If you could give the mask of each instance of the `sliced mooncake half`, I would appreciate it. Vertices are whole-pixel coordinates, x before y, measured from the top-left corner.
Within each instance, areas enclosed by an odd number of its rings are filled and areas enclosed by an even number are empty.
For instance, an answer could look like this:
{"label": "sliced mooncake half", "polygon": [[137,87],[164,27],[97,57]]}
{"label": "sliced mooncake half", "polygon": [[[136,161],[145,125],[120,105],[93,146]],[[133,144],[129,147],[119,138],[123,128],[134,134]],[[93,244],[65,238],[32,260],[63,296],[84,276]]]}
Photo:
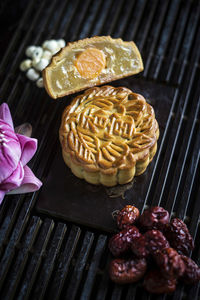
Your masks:
{"label": "sliced mooncake half", "polygon": [[87,88],[98,85],[135,74],[141,72],[143,69],[143,62],[139,51],[134,42],[125,42],[120,39],[114,39],[109,36],[102,36],[100,37],[95,37],[83,39],[76,42],[70,43],[53,57],[51,62],[43,71],[44,84],[47,91],[52,98],[57,98],[74,93]]}

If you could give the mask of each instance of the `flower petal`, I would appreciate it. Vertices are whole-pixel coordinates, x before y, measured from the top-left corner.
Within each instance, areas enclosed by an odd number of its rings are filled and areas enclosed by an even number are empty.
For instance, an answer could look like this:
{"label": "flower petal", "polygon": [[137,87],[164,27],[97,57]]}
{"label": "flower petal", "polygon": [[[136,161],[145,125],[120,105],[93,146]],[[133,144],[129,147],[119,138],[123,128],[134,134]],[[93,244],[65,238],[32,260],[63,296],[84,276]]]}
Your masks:
{"label": "flower petal", "polygon": [[[8,105],[4,102],[0,107],[0,203],[2,202],[3,198],[6,193],[12,194],[19,193],[31,192],[39,189],[42,184],[40,180],[36,178],[30,169],[26,165],[36,152],[37,148],[37,140],[14,132],[14,128],[10,111]],[[29,133],[30,131],[30,125],[29,127]]]}
{"label": "flower petal", "polygon": [[0,205],[3,200],[5,193],[6,192],[0,189]]}
{"label": "flower petal", "polygon": [[16,127],[15,126],[15,130],[14,128],[16,134],[20,134],[28,137],[31,137],[32,133],[32,127],[30,123],[24,123],[20,125]]}
{"label": "flower petal", "polygon": [[36,176],[35,178],[35,176],[31,170],[28,166],[25,166],[24,169],[24,178],[21,184],[21,186],[16,189],[9,192],[9,194],[13,194],[24,193],[33,192],[37,190],[41,187],[42,183]]}
{"label": "flower petal", "polygon": [[3,121],[0,120],[0,183],[2,183],[5,179],[9,177],[17,167],[20,160],[21,154],[21,146],[17,136],[16,135],[13,130],[8,124]]}
{"label": "flower petal", "polygon": [[27,163],[28,163],[35,153],[37,149],[37,140],[20,134],[16,134],[18,138],[21,145],[21,157],[20,159],[24,167]]}
{"label": "flower petal", "polygon": [[5,103],[4,103],[0,105],[0,119],[4,120],[7,123],[12,127],[13,130],[14,128],[13,123],[10,111],[8,105]]}
{"label": "flower petal", "polygon": [[21,163],[22,162],[19,162],[17,167],[13,173],[0,184],[0,190],[6,191],[10,191],[10,190],[18,188],[21,184],[23,180],[24,176],[24,169]]}

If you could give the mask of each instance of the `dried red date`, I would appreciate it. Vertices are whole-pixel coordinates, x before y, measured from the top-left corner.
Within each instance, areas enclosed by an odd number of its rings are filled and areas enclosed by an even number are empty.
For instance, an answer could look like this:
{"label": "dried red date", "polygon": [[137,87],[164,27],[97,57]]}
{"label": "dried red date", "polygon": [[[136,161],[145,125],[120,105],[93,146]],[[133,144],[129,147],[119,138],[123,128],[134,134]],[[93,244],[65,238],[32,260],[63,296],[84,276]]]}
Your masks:
{"label": "dried red date", "polygon": [[119,211],[116,218],[117,226],[121,229],[125,228],[128,225],[132,225],[138,219],[139,215],[140,214],[138,209],[135,207],[131,205],[127,205],[120,211]]}
{"label": "dried red date", "polygon": [[129,250],[134,239],[138,238],[141,234],[140,234],[138,229],[134,226],[130,226],[130,225],[112,237],[109,242],[109,248],[112,254],[116,257],[120,256],[123,254],[125,254]]}
{"label": "dried red date", "polygon": [[149,252],[147,248],[147,243],[146,239],[144,235],[142,235],[135,240],[133,242],[131,246],[131,249],[134,254],[138,257],[140,258],[144,258],[148,256]]}
{"label": "dried red date", "polygon": [[144,282],[144,286],[147,291],[151,293],[159,294],[166,293],[172,293],[176,288],[176,279],[172,278],[167,278],[163,277],[162,273],[158,270],[151,270],[153,271],[149,271],[145,277]]}
{"label": "dried red date", "polygon": [[115,282],[120,284],[131,283],[135,282],[141,279],[144,275],[146,271],[146,267],[147,267],[145,259],[132,259],[128,260],[120,259],[114,259],[110,264],[109,272],[111,280]]}
{"label": "dried red date", "polygon": [[149,230],[144,234],[145,240],[146,238],[146,243],[148,251],[152,254],[154,254],[157,250],[161,250],[167,248],[171,247],[170,246],[167,240],[164,235],[163,235],[161,231],[157,230]]}
{"label": "dried red date", "polygon": [[177,218],[174,218],[170,223],[165,226],[164,234],[170,243],[171,247],[172,247],[177,250],[180,254],[189,255],[190,251],[193,250],[194,246],[193,238],[192,238],[186,225],[183,221]]}
{"label": "dried red date", "polygon": [[185,265],[181,257],[175,249],[171,248],[166,248],[161,251],[157,251],[154,255],[154,258],[164,277],[169,278],[173,278],[171,277],[177,278],[181,277],[184,273],[185,269]]}
{"label": "dried red date", "polygon": [[200,281],[200,269],[198,265],[190,258],[186,256],[182,255],[181,256],[181,257],[185,265],[185,271],[181,279],[185,284],[193,284],[199,281]]}
{"label": "dried red date", "polygon": [[169,223],[169,213],[163,208],[158,206],[154,206],[156,207],[147,208],[139,218],[139,223],[140,227],[144,230],[148,230],[153,229],[163,230],[164,226]]}
{"label": "dried red date", "polygon": [[[191,284],[200,281],[200,269],[194,261],[188,257],[181,254],[188,254],[194,247],[194,243],[192,238],[185,223],[177,218],[173,219],[169,224],[169,215],[167,211],[161,207],[154,207],[147,209],[139,218],[139,212],[137,208],[128,204],[118,213],[116,218],[118,227],[122,230],[111,238],[109,242],[109,247],[111,252],[115,257],[119,257],[125,254],[131,254],[130,249],[134,255],[131,260],[130,255],[128,259],[118,258],[111,261],[109,271],[111,280],[119,284],[132,283],[141,279],[146,272],[147,266],[146,257],[148,260],[149,269],[156,262],[158,269],[149,271],[144,280],[144,287],[148,292],[157,294],[173,292],[176,288],[176,284],[178,279],[182,280],[185,284]],[[135,221],[145,234],[141,234],[136,226],[132,225]]]}

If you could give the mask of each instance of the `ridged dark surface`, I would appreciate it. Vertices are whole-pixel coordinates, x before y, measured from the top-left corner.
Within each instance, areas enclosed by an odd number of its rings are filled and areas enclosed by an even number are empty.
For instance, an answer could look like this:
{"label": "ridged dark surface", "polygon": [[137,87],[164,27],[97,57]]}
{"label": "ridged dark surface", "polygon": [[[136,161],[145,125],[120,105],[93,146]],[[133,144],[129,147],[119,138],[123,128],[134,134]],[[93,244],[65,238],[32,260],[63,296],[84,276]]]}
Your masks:
{"label": "ridged dark surface", "polygon": [[[141,81],[164,85],[175,90],[167,119],[149,180],[149,185],[144,187],[140,207],[141,211],[145,205],[160,204],[185,221],[195,239],[196,248],[191,256],[200,264],[200,231],[199,226],[200,204],[200,115],[199,106],[200,84],[199,52],[200,44],[200,1],[165,0],[101,1],[63,1],[59,0],[47,1],[31,0],[29,1],[19,1],[15,8],[10,10],[11,1],[3,1],[0,7],[1,21],[6,27],[1,35],[0,88],[1,102],[5,101],[9,104],[16,126],[23,122],[30,122],[33,127],[33,136],[39,140],[38,152],[31,161],[30,166],[38,177],[45,181],[52,158],[55,154],[57,143],[57,131],[62,111],[72,97],[67,97],[60,101],[51,100],[44,90],[39,89],[25,78],[24,74],[19,71],[19,65],[24,57],[25,48],[31,44],[40,44],[46,39],[63,37],[67,42],[89,36],[109,34],[114,37],[121,37],[126,40],[134,40],[138,46],[144,59],[145,71],[138,76]],[[141,283],[122,287],[114,284],[108,279],[107,266],[110,258],[107,247],[108,236],[105,232],[83,227],[77,224],[67,223],[60,219],[40,214],[35,209],[38,193],[34,195],[30,194],[5,197],[0,209],[0,299],[82,299],[114,300],[143,299],[189,299],[196,300],[200,298],[199,285],[188,287],[180,285],[174,294],[158,296],[150,295],[143,290]],[[131,200],[130,190],[124,196]],[[126,80],[115,83],[118,85],[125,84]]]}

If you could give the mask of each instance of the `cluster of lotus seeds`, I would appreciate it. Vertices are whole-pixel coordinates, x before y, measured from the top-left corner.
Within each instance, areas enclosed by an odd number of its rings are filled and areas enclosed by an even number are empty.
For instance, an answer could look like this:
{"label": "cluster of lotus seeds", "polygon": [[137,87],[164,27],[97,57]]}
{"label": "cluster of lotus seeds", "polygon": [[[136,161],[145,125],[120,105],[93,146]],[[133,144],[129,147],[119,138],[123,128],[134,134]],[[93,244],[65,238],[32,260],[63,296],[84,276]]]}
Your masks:
{"label": "cluster of lotus seeds", "polygon": [[63,39],[55,40],[51,39],[53,40],[46,40],[42,45],[42,47],[38,46],[30,45],[32,46],[27,47],[25,53],[28,58],[21,62],[20,66],[20,70],[27,73],[26,74],[27,78],[32,81],[36,81],[36,85],[40,88],[43,87],[43,78],[41,77],[41,73],[44,68],[50,63],[52,56],[58,52],[61,48],[65,47],[66,43]]}

